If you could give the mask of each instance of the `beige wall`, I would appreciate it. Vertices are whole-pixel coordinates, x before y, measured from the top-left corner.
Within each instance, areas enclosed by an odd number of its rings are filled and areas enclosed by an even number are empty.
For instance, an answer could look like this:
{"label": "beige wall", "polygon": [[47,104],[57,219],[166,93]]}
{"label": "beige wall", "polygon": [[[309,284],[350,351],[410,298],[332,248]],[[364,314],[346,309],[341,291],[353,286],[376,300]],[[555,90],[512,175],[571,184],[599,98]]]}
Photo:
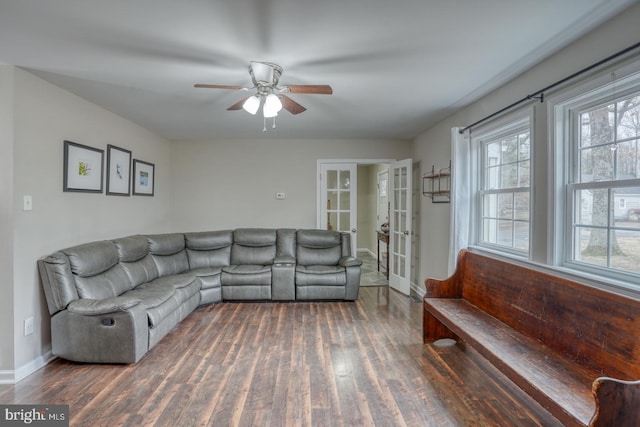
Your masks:
{"label": "beige wall", "polygon": [[[12,203],[13,241],[13,281],[1,283],[3,295],[13,293],[13,322],[0,324],[3,337],[12,334],[5,328],[11,328],[14,336],[14,363],[1,369],[15,370],[17,376],[41,363],[50,350],[49,317],[38,277],[36,263],[37,259],[54,251],[71,245],[136,233],[168,231],[168,206],[170,201],[169,164],[169,142],[126,120],[44,81],[21,69],[14,68],[13,139],[13,200],[6,200],[3,190],[3,212],[5,203]],[[63,143],[64,139],[105,150],[108,143],[132,150],[134,157],[156,164],[156,189],[154,197],[125,197],[96,194],[63,192]],[[23,333],[23,320],[32,316],[36,319],[34,335],[25,337]],[[33,210],[29,212],[22,211],[24,194],[33,196]]]}
{"label": "beige wall", "polygon": [[[640,19],[640,4],[630,8],[573,44],[477,102],[459,111],[423,133],[415,140],[413,157],[422,163],[423,173],[428,172],[433,164],[438,168],[447,166],[450,159],[450,129],[455,126],[466,126],[534,92],[638,42],[637,23]],[[449,204],[432,204],[429,198],[423,198],[422,205],[420,246],[422,253],[418,276],[423,280],[428,277],[444,278],[447,274],[447,255],[449,247]],[[548,207],[548,157],[547,103],[532,102],[530,107],[535,109],[535,140],[534,155],[535,193],[535,215],[532,220],[536,235],[542,239],[533,256],[534,261],[546,262],[547,211]]]}
{"label": "beige wall", "polygon": [[[171,178],[172,192],[171,227],[175,230],[200,230],[242,227],[271,227],[316,228],[316,218],[317,160],[322,159],[380,159],[403,158],[409,155],[411,143],[406,141],[334,140],[257,140],[244,140],[176,142],[171,144]],[[286,200],[276,200],[275,192],[286,192]]]}
{"label": "beige wall", "polygon": [[2,371],[12,371],[14,366],[13,345],[14,338],[13,329],[13,303],[14,299],[13,284],[13,229],[12,225],[13,211],[13,137],[13,85],[14,75],[13,68],[8,66],[0,66],[0,291],[2,295],[0,303],[0,379],[2,379]]}

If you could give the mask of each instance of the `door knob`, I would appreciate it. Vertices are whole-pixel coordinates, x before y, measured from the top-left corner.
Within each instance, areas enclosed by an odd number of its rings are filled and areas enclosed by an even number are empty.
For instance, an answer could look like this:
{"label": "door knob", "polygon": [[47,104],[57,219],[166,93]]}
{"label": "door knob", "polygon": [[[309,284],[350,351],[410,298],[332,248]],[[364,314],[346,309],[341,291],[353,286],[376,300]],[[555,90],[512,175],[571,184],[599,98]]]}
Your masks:
{"label": "door knob", "polygon": [[407,230],[405,230],[403,234],[406,236],[409,235],[409,231]]}
{"label": "door knob", "polygon": [[356,233],[356,228],[354,228],[350,231],[353,233]]}

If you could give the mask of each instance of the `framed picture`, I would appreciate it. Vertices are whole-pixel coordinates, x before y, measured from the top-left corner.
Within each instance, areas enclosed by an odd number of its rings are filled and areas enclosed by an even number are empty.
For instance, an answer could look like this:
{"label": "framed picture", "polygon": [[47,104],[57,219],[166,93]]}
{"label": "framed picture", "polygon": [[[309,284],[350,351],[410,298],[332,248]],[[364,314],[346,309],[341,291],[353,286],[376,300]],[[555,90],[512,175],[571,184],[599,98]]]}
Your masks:
{"label": "framed picture", "polygon": [[387,197],[387,186],[388,182],[387,178],[381,178],[379,182],[379,196],[382,197]]}
{"label": "framed picture", "polygon": [[132,160],[131,151],[120,148],[113,145],[107,145],[107,170],[106,195],[114,195],[129,196],[131,184],[131,164]]}
{"label": "framed picture", "polygon": [[133,161],[133,174],[134,178],[133,187],[133,195],[154,196],[154,172],[155,168],[154,164],[135,159]]}
{"label": "framed picture", "polygon": [[89,192],[102,193],[103,189],[103,166],[104,150],[98,149],[68,141],[64,141],[64,162],[63,191],[68,192]]}

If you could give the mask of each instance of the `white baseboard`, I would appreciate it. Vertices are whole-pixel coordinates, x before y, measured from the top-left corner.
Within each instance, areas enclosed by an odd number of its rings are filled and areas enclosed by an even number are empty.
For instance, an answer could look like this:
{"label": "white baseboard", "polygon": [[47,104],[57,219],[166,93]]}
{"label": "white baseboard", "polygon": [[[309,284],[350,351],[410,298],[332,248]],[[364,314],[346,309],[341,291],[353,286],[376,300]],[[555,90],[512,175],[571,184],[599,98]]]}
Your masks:
{"label": "white baseboard", "polygon": [[0,370],[0,385],[10,384],[14,384],[15,382],[15,372],[12,370]]}
{"label": "white baseboard", "polygon": [[422,298],[426,292],[426,289],[423,287],[425,286],[419,286],[416,284],[412,282],[411,282],[410,286],[411,290],[421,297]]}
{"label": "white baseboard", "polygon": [[15,384],[45,366],[56,358],[56,357],[52,355],[51,350],[45,354],[20,367],[14,371],[15,370],[6,370],[0,371],[0,384]]}

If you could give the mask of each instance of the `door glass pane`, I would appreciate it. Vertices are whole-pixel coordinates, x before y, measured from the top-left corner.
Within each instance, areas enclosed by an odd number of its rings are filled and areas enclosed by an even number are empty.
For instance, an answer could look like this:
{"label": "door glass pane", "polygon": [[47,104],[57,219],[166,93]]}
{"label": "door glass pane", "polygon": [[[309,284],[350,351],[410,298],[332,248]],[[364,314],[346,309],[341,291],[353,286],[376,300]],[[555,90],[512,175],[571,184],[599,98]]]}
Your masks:
{"label": "door glass pane", "polygon": [[403,188],[407,188],[407,168],[400,168],[401,172],[401,182],[400,186]]}
{"label": "door glass pane", "polygon": [[340,174],[340,188],[343,189],[350,189],[350,171],[341,171]]}
{"label": "door glass pane", "polygon": [[406,264],[405,263],[405,258],[403,257],[398,257],[399,259],[399,266],[398,275],[402,277],[406,276],[405,275]]}
{"label": "door glass pane", "polygon": [[330,189],[337,189],[338,187],[337,183],[338,181],[338,171],[334,170],[328,170],[327,173],[327,188]]}
{"label": "door glass pane", "polygon": [[338,224],[338,220],[337,213],[335,212],[331,212],[326,215],[328,216],[327,223],[327,229],[330,230],[337,230]]}
{"label": "door glass pane", "polygon": [[350,200],[351,192],[349,191],[344,191],[340,192],[340,210],[349,210],[350,208]]}
{"label": "door glass pane", "polygon": [[342,231],[350,231],[351,227],[350,222],[350,212],[341,212],[340,215],[340,226],[339,230]]}
{"label": "door glass pane", "polygon": [[338,192],[336,191],[327,191],[327,210],[334,210],[338,209],[338,201],[337,196],[338,198]]}

